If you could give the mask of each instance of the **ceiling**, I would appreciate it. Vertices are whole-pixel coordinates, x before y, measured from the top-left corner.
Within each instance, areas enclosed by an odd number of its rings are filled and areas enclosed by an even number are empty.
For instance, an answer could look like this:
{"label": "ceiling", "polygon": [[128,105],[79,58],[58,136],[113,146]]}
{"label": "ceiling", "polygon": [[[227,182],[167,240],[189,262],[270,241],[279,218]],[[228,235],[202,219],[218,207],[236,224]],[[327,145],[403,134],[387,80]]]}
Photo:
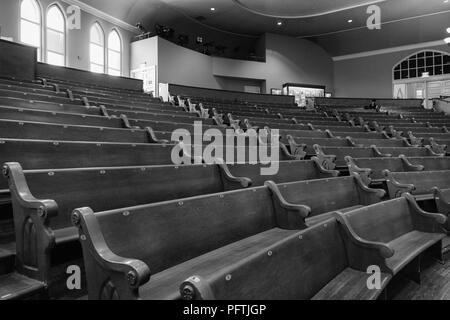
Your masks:
{"label": "ceiling", "polygon": [[[321,45],[332,55],[339,55],[403,45],[440,40],[447,36],[445,31],[450,25],[450,1],[446,0],[327,0],[113,0],[84,0],[83,2],[135,26],[138,21],[151,28],[155,22],[168,23],[182,19],[193,21],[209,29],[253,38],[268,32],[312,39]],[[365,23],[370,15],[366,12],[369,5],[377,5],[381,9],[382,29],[374,31],[368,30]]]}

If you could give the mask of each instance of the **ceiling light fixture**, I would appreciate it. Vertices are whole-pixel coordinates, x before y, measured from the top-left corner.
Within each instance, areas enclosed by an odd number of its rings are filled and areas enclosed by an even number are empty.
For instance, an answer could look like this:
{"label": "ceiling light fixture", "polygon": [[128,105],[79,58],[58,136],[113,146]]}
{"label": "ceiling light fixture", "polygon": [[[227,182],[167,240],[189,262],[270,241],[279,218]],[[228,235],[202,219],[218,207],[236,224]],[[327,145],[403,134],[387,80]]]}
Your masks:
{"label": "ceiling light fixture", "polygon": [[282,21],[278,21],[277,24],[278,26],[282,26],[283,24],[283,22]]}
{"label": "ceiling light fixture", "polygon": [[450,45],[450,37],[446,38],[444,40],[446,44]]}
{"label": "ceiling light fixture", "polygon": [[351,18],[349,21],[348,19],[348,23],[352,23],[353,21]]}
{"label": "ceiling light fixture", "polygon": [[446,29],[447,33],[449,33],[450,35],[450,27]]}
{"label": "ceiling light fixture", "polygon": [[213,11],[217,10],[213,7],[209,10]]}

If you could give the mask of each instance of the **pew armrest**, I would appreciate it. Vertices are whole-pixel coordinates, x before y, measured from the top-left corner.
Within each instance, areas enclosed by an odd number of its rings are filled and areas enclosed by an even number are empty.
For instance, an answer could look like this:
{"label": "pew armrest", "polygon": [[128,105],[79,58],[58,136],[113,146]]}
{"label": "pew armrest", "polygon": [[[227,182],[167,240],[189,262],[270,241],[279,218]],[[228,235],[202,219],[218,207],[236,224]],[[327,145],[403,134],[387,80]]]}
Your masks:
{"label": "pew armrest", "polygon": [[392,177],[390,172],[389,170],[385,170],[384,169],[383,174],[386,178],[387,183],[390,196],[392,199],[395,198],[401,197],[403,193],[410,193],[416,189],[416,187],[412,184],[402,184],[400,183]]}
{"label": "pew armrest", "polygon": [[236,177],[231,173],[227,164],[222,161],[216,161],[218,164],[221,175],[224,180],[224,189],[227,190],[233,190],[237,188],[246,188],[250,187],[253,183],[253,182],[250,178],[244,177]]}
{"label": "pew armrest", "polygon": [[339,171],[335,170],[329,170],[325,168],[321,165],[320,160],[316,157],[312,157],[311,160],[314,161],[315,165],[321,176],[326,177],[338,177],[340,173]]}
{"label": "pew armrest", "polygon": [[442,214],[432,213],[424,211],[418,204],[413,196],[409,193],[405,193],[402,197],[406,198],[410,207],[412,215],[412,219],[415,229],[423,232],[438,233],[444,233],[445,231],[443,230],[444,226],[447,222],[447,217]]}
{"label": "pew armrest", "polygon": [[388,244],[384,243],[365,240],[356,233],[348,219],[343,213],[337,211],[336,217],[340,224],[344,232],[347,245],[347,252],[350,266],[355,269],[360,271],[367,272],[367,268],[372,265],[378,265],[383,272],[393,273],[391,269],[387,267],[385,260],[390,258],[396,253]]}
{"label": "pew armrest", "polygon": [[[50,219],[58,214],[58,204],[53,200],[38,199],[34,197],[30,190],[21,166],[17,163],[6,163],[3,167],[3,174],[8,180],[12,202],[18,205],[14,209],[14,221],[17,246],[17,267],[18,271],[25,274],[42,281],[48,281],[51,264],[50,250],[56,245],[55,233],[50,226]],[[35,232],[25,232],[29,228],[34,228]],[[31,249],[30,244],[34,244]],[[38,271],[30,271],[33,269]]]}
{"label": "pew armrest", "polygon": [[105,282],[98,280],[105,279],[111,279],[119,297],[122,299],[136,299],[139,297],[138,288],[150,280],[150,270],[146,264],[140,260],[121,257],[112,252],[109,248],[105,240],[97,219],[91,208],[81,208],[75,210],[72,214],[72,223],[78,228],[85,259],[92,259],[95,261],[87,261],[87,274],[89,286],[89,294],[95,296],[101,296],[102,285],[95,288],[96,283]]}
{"label": "pew armrest", "polygon": [[439,212],[443,214],[450,215],[450,189],[445,190],[445,192],[439,188],[435,187],[433,189],[434,196]]}
{"label": "pew armrest", "polygon": [[268,181],[264,184],[270,191],[272,195],[273,203],[275,208],[276,220],[279,228],[291,230],[301,230],[307,228],[305,220],[311,213],[311,208],[307,206],[294,204],[287,202],[281,193],[277,185],[272,181]]}
{"label": "pew armrest", "polygon": [[376,157],[390,157],[393,155],[389,154],[384,154],[379,150],[377,146],[373,145],[371,147]]}
{"label": "pew armrest", "polygon": [[336,164],[337,156],[335,155],[327,155],[325,154],[320,146],[316,144],[313,147],[316,153],[316,156],[318,160],[322,167],[329,170],[333,170],[336,168]]}
{"label": "pew armrest", "polygon": [[382,199],[386,194],[385,190],[379,189],[374,189],[370,188],[366,185],[361,177],[358,173],[354,172],[352,174],[354,178],[356,181],[358,187],[358,191],[361,203],[362,204],[366,206],[380,202]]}
{"label": "pew armrest", "polygon": [[151,127],[146,127],[145,130],[146,132],[150,143],[161,144],[166,144],[171,142],[165,139],[158,139],[154,131]]}
{"label": "pew armrest", "polygon": [[414,165],[409,161],[405,155],[400,155],[399,158],[401,159],[404,166],[407,170],[408,171],[424,171],[425,167],[422,165]]}
{"label": "pew armrest", "polygon": [[372,181],[370,177],[372,173],[372,169],[368,168],[360,168],[355,162],[352,157],[348,156],[344,158],[346,162],[349,169],[350,174],[355,173],[359,174],[359,175],[363,180],[366,185],[370,185]]}

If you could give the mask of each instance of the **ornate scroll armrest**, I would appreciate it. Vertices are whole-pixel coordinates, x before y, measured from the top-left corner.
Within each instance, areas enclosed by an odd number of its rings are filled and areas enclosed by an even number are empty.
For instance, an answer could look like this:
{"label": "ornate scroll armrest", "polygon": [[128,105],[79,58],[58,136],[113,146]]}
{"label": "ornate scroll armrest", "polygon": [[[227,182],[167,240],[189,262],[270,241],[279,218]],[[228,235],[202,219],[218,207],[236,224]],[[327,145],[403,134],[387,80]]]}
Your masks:
{"label": "ornate scroll armrest", "polygon": [[388,186],[391,197],[392,197],[396,198],[401,196],[405,193],[409,193],[415,190],[417,188],[412,184],[402,184],[400,183],[391,176],[391,172],[389,170],[385,170],[384,169],[383,174],[386,178],[388,183]]}
{"label": "ornate scroll armrest", "polygon": [[315,162],[316,167],[322,175],[325,175],[325,177],[338,177],[340,173],[338,170],[329,170],[325,168],[321,165],[320,160],[316,157],[312,157],[311,160]]}
{"label": "ornate scroll armrest", "polygon": [[447,145],[439,145],[434,138],[430,138],[429,140],[431,149],[434,153],[439,154],[445,154],[447,149]]}
{"label": "ornate scroll armrest", "polygon": [[443,214],[450,215],[450,196],[449,198],[450,193],[450,189],[445,190],[445,192],[439,188],[435,187],[433,188],[434,198],[439,212]]}
{"label": "ornate scroll armrest", "polygon": [[435,233],[443,232],[444,226],[447,222],[447,217],[442,214],[432,213],[424,211],[418,204],[413,196],[409,193],[406,193],[401,196],[406,198],[411,209],[413,221],[415,226],[419,231]]}
{"label": "ornate scroll armrest", "polygon": [[346,162],[350,172],[355,172],[366,177],[366,178],[370,180],[370,178],[369,177],[372,172],[372,169],[368,168],[361,168],[355,163],[353,158],[350,156],[346,156],[344,159]]}
{"label": "ornate scroll armrest", "polygon": [[295,140],[291,135],[287,135],[286,137],[288,141],[290,148],[290,154],[296,159],[297,159],[301,160],[305,158],[307,154],[306,150],[307,146],[306,144],[298,144]]}
{"label": "ornate scroll armrest", "polygon": [[279,145],[280,150],[281,154],[285,156],[287,159],[288,160],[302,160],[305,158],[306,154],[306,152],[302,153],[298,150],[296,150],[296,154],[294,155],[290,152],[285,144],[280,142]]}
{"label": "ornate scroll armrest", "polygon": [[427,145],[427,146],[424,147],[426,148],[429,155],[429,156],[440,157],[444,157],[446,153],[445,150],[439,150],[440,152],[438,153],[434,151],[432,147]]}
{"label": "ornate scroll armrest", "polygon": [[340,212],[337,212],[336,217],[344,232],[347,245],[347,249],[350,265],[353,268],[367,273],[367,268],[372,265],[378,265],[383,272],[392,273],[394,272],[386,265],[386,260],[394,256],[395,252],[388,244],[380,242],[369,241],[364,239],[357,234],[344,214]]}
{"label": "ornate scroll armrest", "polygon": [[141,286],[149,281],[150,277],[150,270],[146,264],[140,260],[124,258],[117,255],[112,252],[107,245],[97,219],[91,208],[81,208],[75,210],[72,214],[72,222],[78,229],[83,246],[83,250],[87,249],[89,254],[102,269],[108,274],[112,276],[113,281],[117,282],[116,287],[121,298],[137,298],[138,294],[137,289]]}
{"label": "ornate scroll armrest", "polygon": [[345,139],[350,147],[358,147],[358,146],[351,137],[346,137]]}
{"label": "ornate scroll armrest", "polygon": [[109,118],[110,117],[107,109],[104,105],[101,105],[99,106],[101,115]]}
{"label": "ornate scroll armrest", "polygon": [[3,165],[3,174],[8,180],[10,190],[12,194],[16,199],[22,208],[36,210],[37,214],[45,223],[47,219],[56,216],[58,211],[58,206],[54,200],[46,200],[36,199],[32,194],[29,188],[21,166],[19,163],[10,162]]}
{"label": "ornate scroll armrest", "polygon": [[372,132],[372,131],[368,125],[364,125],[362,126],[365,132]]}
{"label": "ornate scroll armrest", "polygon": [[412,131],[408,131],[407,134],[407,135],[413,146],[422,146],[423,144],[424,138],[418,138],[413,135]]}
{"label": "ornate scroll armrest", "polygon": [[298,205],[287,202],[281,193],[277,185],[272,181],[268,181],[264,184],[270,191],[272,195],[273,202],[276,209],[276,218],[279,229],[280,228],[291,230],[299,230],[306,229],[305,219],[309,216],[311,212],[311,208],[307,206],[303,205]]}
{"label": "ornate scroll armrest", "polygon": [[165,139],[158,139],[154,131],[151,127],[146,127],[145,130],[149,139],[150,143],[163,144],[167,144],[171,142]]}
{"label": "ornate scroll armrest", "polygon": [[413,147],[413,145],[409,143],[408,139],[404,137],[403,136],[401,140],[402,140],[405,147]]}
{"label": "ornate scroll armrest", "polygon": [[320,146],[316,144],[316,145],[312,146],[316,153],[316,156],[322,167],[329,170],[334,170],[336,166],[335,161],[336,163],[337,156],[335,155],[327,155],[325,154]]}
{"label": "ornate scroll armrest", "polygon": [[381,132],[383,139],[391,139],[393,138],[389,137],[388,133],[385,131],[383,131]]}
{"label": "ornate scroll armrest", "polygon": [[237,184],[241,186],[239,187],[246,188],[252,186],[253,182],[250,178],[244,177],[235,177],[230,171],[226,163],[223,162],[223,160],[221,161],[216,161],[220,169],[222,177],[226,180],[225,181],[233,184]]}
{"label": "ornate scroll armrest", "polygon": [[381,151],[379,150],[377,146],[373,145],[371,146],[370,146],[374,153],[376,157],[390,157],[393,155],[389,154],[385,154],[381,153]]}
{"label": "ornate scroll armrest", "polygon": [[328,129],[326,129],[325,132],[328,138],[335,138],[334,134]]}
{"label": "ornate scroll armrest", "polygon": [[122,123],[124,127],[124,128],[131,129],[140,129],[140,127],[135,126],[131,126],[131,125],[127,116],[123,114],[121,114],[120,117],[121,121],[122,119]]}
{"label": "ornate scroll armrest", "polygon": [[405,155],[399,155],[400,160],[401,159],[404,166],[407,170],[405,171],[424,171],[425,167],[422,165],[414,165],[409,161]]}
{"label": "ornate scroll armrest", "polygon": [[356,181],[359,188],[359,192],[361,200],[365,205],[369,205],[380,202],[385,195],[386,195],[386,191],[381,189],[373,189],[368,187],[364,182],[361,176],[356,172],[352,172],[352,174]]}

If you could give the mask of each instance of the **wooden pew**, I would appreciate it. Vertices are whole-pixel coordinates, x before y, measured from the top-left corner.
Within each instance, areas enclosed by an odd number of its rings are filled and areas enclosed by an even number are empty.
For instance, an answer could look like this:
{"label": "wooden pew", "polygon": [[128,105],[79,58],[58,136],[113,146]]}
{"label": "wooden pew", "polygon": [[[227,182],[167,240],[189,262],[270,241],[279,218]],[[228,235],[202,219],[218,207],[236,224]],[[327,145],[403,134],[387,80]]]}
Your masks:
{"label": "wooden pew", "polygon": [[[305,228],[300,216],[306,207],[297,206],[275,210],[269,190],[264,187],[256,188],[185,199],[96,213],[90,208],[75,209],[71,220],[79,229],[87,275],[89,299],[148,299],[167,300],[180,299],[179,286],[193,271],[202,266],[211,270],[218,268],[224,269]],[[150,281],[150,269],[152,274]]]}
{"label": "wooden pew", "polygon": [[436,187],[442,189],[450,188],[450,171],[434,171],[412,172],[391,172],[385,169],[384,174],[386,178],[390,197],[395,198],[400,196],[405,193],[410,193],[419,201],[421,201],[433,199],[433,188]]}
{"label": "wooden pew", "polygon": [[391,279],[391,275],[384,272],[380,274],[380,289],[370,290],[367,285],[367,271],[369,266],[388,257],[385,251],[379,250],[380,246],[371,243],[367,245],[357,239],[352,243],[345,239],[339,222],[334,218],[299,232],[265,248],[250,256],[244,257],[225,269],[218,266],[213,269],[205,267],[201,264],[190,267],[190,276],[180,285],[180,294],[184,300],[322,300],[374,300],[379,297]]}
{"label": "wooden pew", "polygon": [[[56,235],[64,238],[55,240],[56,244],[66,244],[77,238],[74,229],[70,230],[70,213],[76,208],[87,205],[96,210],[107,210],[124,207],[165,201],[221,192],[252,186],[262,186],[268,177],[278,182],[297,181],[325,177],[337,176],[338,172],[324,170],[312,161],[279,162],[279,172],[273,176],[261,176],[262,165],[205,165],[175,166],[171,165],[138,167],[88,168],[38,170],[23,170],[19,163],[6,163],[3,169],[8,178],[13,201],[16,232],[17,254],[21,263],[19,271],[31,277],[49,282],[51,248],[43,244],[38,246],[39,252],[31,252],[24,249],[25,244],[34,243],[33,236],[23,232],[25,223],[30,218],[35,225],[43,223],[36,215],[38,206],[28,207],[27,197],[39,199],[51,199],[56,203],[57,212],[45,219]],[[37,268],[36,273],[26,272],[31,268]],[[36,230],[45,230],[45,226],[39,225]],[[183,182],[178,184],[174,183],[174,177]],[[235,173],[245,175],[240,177],[234,176]],[[44,207],[46,201],[38,201]],[[26,266],[24,261],[29,261]]]}
{"label": "wooden pew", "polygon": [[[349,241],[363,243],[386,253],[385,258],[380,260],[376,264],[382,271],[396,276],[402,269],[417,282],[420,283],[421,257],[427,251],[442,262],[442,239],[446,237],[443,228],[447,219],[444,215],[425,212],[419,206],[412,195],[406,194],[399,198],[338,215]],[[348,250],[351,254],[358,246],[351,246]],[[366,258],[361,256],[362,262]]]}
{"label": "wooden pew", "polygon": [[[397,158],[393,157],[381,158],[354,158],[349,156],[345,157],[348,167],[350,173],[358,173],[366,185],[381,183],[385,181],[384,170],[388,170],[392,172],[399,172],[422,171],[426,168],[422,165],[412,165],[407,158],[402,155]],[[437,160],[442,158],[433,158]]]}
{"label": "wooden pew", "polygon": [[356,172],[353,176],[327,179],[323,179],[307,181],[287,183],[277,185],[273,180],[266,183],[278,203],[295,205],[299,204],[308,206],[310,209],[310,214],[303,217],[307,226],[311,226],[320,223],[334,215],[336,211],[347,212],[365,206],[380,202],[386,193],[383,189],[370,189]]}
{"label": "wooden pew", "polygon": [[324,147],[318,145],[314,146],[317,156],[324,167],[328,169],[334,169],[336,166],[341,168],[346,166],[345,157],[349,156],[353,158],[364,158],[387,157],[397,157],[401,155],[408,157],[429,157],[444,156],[444,154],[437,154],[428,146],[422,148],[418,147],[390,148],[377,148],[376,146],[366,147]]}

